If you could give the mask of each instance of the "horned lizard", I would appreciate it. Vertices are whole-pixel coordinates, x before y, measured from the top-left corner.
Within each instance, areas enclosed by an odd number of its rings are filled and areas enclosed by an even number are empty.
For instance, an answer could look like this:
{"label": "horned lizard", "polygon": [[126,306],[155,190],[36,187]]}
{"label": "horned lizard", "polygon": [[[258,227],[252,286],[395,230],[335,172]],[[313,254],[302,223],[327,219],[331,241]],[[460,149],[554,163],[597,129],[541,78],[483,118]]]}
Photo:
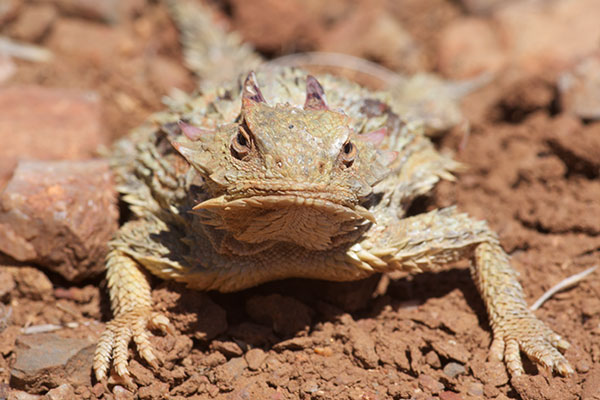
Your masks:
{"label": "horned lizard", "polygon": [[136,218],[124,224],[111,242],[107,263],[108,286],[114,318],[108,323],[96,349],[93,366],[98,380],[105,378],[112,359],[117,375],[128,376],[128,344],[133,340],[141,357],[151,364],[157,364],[148,337],[148,328],[158,328],[168,333],[172,329],[166,317],[152,310],[151,292],[147,272],[201,290],[236,291],[273,280],[298,277],[347,282],[395,270],[432,271],[449,262],[466,257],[471,258],[471,273],[487,308],[493,335],[491,355],[504,361],[511,375],[523,374],[520,351],[539,364],[566,376],[574,371],[561,353],[570,345],[534,316],[525,303],[523,291],[496,234],[482,221],[475,220],[451,207],[410,216],[406,212],[415,197],[428,193],[440,179],[452,179],[460,164],[437,151],[424,133],[422,123],[400,117],[394,95],[385,91],[372,91],[344,79],[329,75],[314,77],[301,70],[287,67],[261,69],[179,101],[114,146],[112,160],[119,189]]}

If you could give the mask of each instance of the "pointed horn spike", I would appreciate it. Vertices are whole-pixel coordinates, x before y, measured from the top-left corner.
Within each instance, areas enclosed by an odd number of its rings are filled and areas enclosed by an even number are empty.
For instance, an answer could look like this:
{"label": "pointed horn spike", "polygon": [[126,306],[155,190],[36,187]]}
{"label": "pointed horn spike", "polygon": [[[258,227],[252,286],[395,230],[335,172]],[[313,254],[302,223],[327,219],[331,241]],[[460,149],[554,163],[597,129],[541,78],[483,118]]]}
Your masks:
{"label": "pointed horn spike", "polygon": [[323,110],[329,109],[326,103],[325,94],[323,88],[316,78],[312,75],[308,75],[306,82],[306,98],[304,106],[304,109]]}
{"label": "pointed horn spike", "polygon": [[397,158],[399,153],[396,151],[386,150],[382,150],[380,154],[381,156],[381,162],[384,166],[388,166],[394,162]]}
{"label": "pointed horn spike", "polygon": [[255,73],[252,70],[248,75],[244,82],[242,90],[242,100],[245,101],[250,100],[254,102],[260,102],[264,103],[266,102],[258,85],[257,80]]}
{"label": "pointed horn spike", "polygon": [[386,127],[383,127],[365,134],[359,135],[358,138],[366,142],[372,143],[375,147],[379,147],[384,140],[387,135],[388,131]]}
{"label": "pointed horn spike", "polygon": [[182,120],[178,120],[178,125],[185,136],[189,139],[193,141],[200,139],[200,137],[206,134],[214,133],[214,131],[194,126]]}

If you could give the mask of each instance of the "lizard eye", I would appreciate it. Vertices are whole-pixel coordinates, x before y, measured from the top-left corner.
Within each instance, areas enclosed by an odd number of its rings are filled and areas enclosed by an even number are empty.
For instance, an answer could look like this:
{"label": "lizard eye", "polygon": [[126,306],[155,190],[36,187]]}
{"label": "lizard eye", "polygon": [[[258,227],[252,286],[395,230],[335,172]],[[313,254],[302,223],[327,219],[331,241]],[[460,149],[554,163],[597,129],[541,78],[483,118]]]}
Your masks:
{"label": "lizard eye", "polygon": [[247,130],[247,126],[243,125],[240,125],[237,135],[232,138],[231,147],[231,151],[233,156],[240,160],[244,158],[250,152],[252,144],[251,138]]}
{"label": "lizard eye", "polygon": [[357,149],[356,147],[352,142],[348,141],[343,146],[341,156],[343,164],[347,167],[351,167],[353,163],[357,153]]}

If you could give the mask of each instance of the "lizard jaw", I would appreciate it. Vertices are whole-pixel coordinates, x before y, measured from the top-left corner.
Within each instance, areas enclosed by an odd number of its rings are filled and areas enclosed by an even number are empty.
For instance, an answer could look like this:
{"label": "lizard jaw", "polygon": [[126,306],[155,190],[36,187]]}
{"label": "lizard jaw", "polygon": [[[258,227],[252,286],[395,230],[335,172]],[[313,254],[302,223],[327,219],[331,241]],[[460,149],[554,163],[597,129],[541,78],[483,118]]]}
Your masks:
{"label": "lizard jaw", "polygon": [[344,213],[351,214],[355,214],[351,219],[364,219],[374,224],[377,223],[374,214],[361,205],[345,206],[321,198],[292,195],[278,195],[256,196],[233,200],[227,200],[224,195],[209,199],[194,206],[192,210],[196,211],[203,210],[218,211],[219,209],[225,212],[238,208],[256,207],[257,208],[267,208],[302,207],[313,208],[331,212],[338,215]]}
{"label": "lizard jaw", "polygon": [[222,196],[205,201],[195,206],[192,211],[200,216],[202,224],[216,230],[228,232],[235,240],[249,244],[259,244],[269,242],[284,242],[293,243],[311,250],[327,250],[353,241],[363,233],[371,223],[375,223],[374,215],[361,205],[346,206],[319,198],[311,198],[288,194],[281,195],[255,196],[232,200],[228,200]]}

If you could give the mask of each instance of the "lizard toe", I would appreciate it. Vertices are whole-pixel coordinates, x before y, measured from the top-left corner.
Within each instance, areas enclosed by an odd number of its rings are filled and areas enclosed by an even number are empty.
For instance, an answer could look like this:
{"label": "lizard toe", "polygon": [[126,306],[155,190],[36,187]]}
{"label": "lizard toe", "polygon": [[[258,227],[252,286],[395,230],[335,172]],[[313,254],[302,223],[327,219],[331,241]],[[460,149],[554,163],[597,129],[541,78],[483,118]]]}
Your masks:
{"label": "lizard toe", "polygon": [[564,350],[569,347],[568,343],[539,320],[535,316],[531,315],[530,317],[517,319],[513,321],[505,321],[503,328],[502,336],[506,342],[504,354],[504,360],[511,375],[517,376],[523,373],[523,369],[520,352],[524,353],[534,362],[543,368],[556,372],[561,375],[566,376],[572,374],[573,370],[569,363],[559,350]]}
{"label": "lizard toe", "polygon": [[147,310],[132,310],[117,316],[107,324],[105,330],[102,334],[95,352],[93,368],[98,381],[106,378],[111,360],[117,375],[123,378],[129,377],[128,364],[128,348],[131,341],[135,343],[139,354],[152,367],[157,368],[159,364],[158,359],[153,352],[149,337],[148,329],[157,328],[164,332],[172,333],[174,330],[166,317],[157,313],[153,314]]}

